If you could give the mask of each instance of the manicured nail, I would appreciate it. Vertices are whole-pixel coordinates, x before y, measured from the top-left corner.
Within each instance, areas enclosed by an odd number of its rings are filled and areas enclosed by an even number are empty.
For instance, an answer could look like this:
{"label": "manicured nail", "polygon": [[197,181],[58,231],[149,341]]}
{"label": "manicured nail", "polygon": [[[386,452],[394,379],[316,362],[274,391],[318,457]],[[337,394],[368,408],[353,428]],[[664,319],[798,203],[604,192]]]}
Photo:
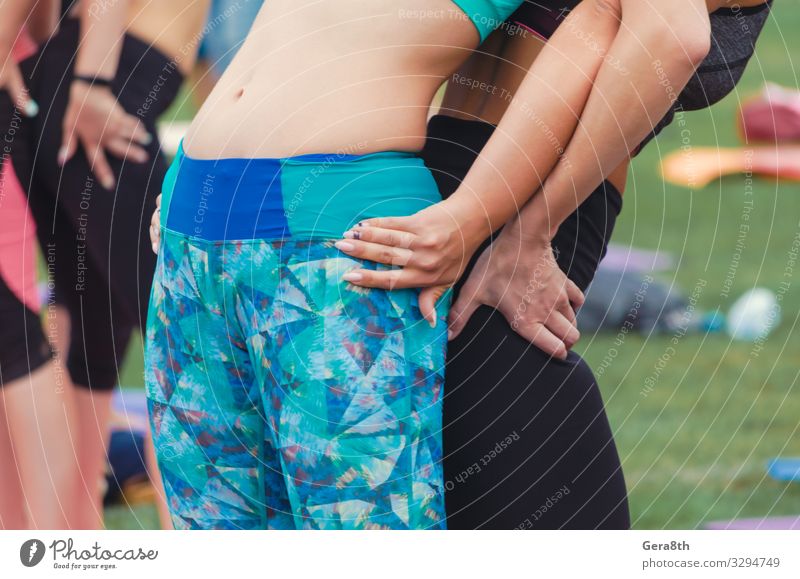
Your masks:
{"label": "manicured nail", "polygon": [[448,341],[451,341],[453,338],[454,334],[452,330],[448,330],[447,337],[448,335]]}
{"label": "manicured nail", "polygon": [[109,189],[109,190],[114,188],[114,180],[111,178],[103,178],[105,179],[101,180],[101,184],[105,189]]}
{"label": "manicured nail", "polygon": [[146,134],[143,140],[142,139],[142,144],[147,145],[151,144],[153,141],[153,137],[150,133],[146,133]]}
{"label": "manicured nail", "polygon": [[361,233],[358,231],[350,230],[346,232],[345,231],[344,237],[348,239],[352,239],[359,240],[361,237]]}
{"label": "manicured nail", "polygon": [[31,118],[37,116],[39,110],[39,106],[34,100],[30,99],[26,104],[24,108],[25,108],[24,113],[25,111],[26,116]]}
{"label": "manicured nail", "polygon": [[60,166],[63,166],[66,162],[67,158],[67,151],[66,147],[62,147],[59,151],[58,154],[57,161]]}
{"label": "manicured nail", "polygon": [[350,282],[357,282],[362,280],[363,279],[363,275],[359,273],[355,272],[348,272],[343,275],[343,280]]}
{"label": "manicured nail", "polygon": [[158,252],[158,247],[157,243],[153,243],[152,246],[152,248],[153,252],[157,254]]}
{"label": "manicured nail", "polygon": [[334,244],[336,248],[342,251],[347,252],[352,251],[356,248],[355,247],[354,245],[348,242],[344,241],[339,241]]}

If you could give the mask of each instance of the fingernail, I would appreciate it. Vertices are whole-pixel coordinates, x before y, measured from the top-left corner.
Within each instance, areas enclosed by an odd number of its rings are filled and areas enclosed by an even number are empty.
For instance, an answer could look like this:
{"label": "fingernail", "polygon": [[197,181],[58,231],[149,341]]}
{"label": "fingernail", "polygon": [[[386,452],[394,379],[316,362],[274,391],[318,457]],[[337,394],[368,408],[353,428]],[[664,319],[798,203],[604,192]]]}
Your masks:
{"label": "fingernail", "polygon": [[152,247],[153,252],[157,254],[158,252],[158,247],[156,243],[154,243],[153,242]]}
{"label": "fingernail", "polygon": [[24,113],[29,117],[36,117],[39,111],[39,107],[37,103],[32,99],[31,99],[26,103]]}
{"label": "fingernail", "polygon": [[452,330],[448,330],[447,334],[448,340],[449,341],[451,341],[453,338],[454,334]]}
{"label": "fingernail", "polygon": [[64,165],[66,161],[67,151],[66,147],[61,147],[63,148],[59,149],[57,160],[58,164],[62,166]]}
{"label": "fingernail", "polygon": [[343,280],[351,282],[357,282],[362,280],[363,279],[363,275],[359,273],[355,272],[348,272],[343,275]]}
{"label": "fingernail", "polygon": [[152,143],[153,141],[153,137],[150,133],[146,133],[145,137],[142,142],[144,145],[148,145]]}
{"label": "fingernail", "polygon": [[339,241],[334,244],[336,248],[340,250],[345,252],[352,251],[356,248],[355,247],[354,245],[345,241]]}
{"label": "fingernail", "polygon": [[344,237],[348,239],[354,239],[356,240],[360,239],[360,232],[351,230],[346,232],[345,231]]}
{"label": "fingernail", "polygon": [[106,178],[101,181],[101,185],[106,189],[110,189],[109,190],[114,188],[114,180],[110,178]]}

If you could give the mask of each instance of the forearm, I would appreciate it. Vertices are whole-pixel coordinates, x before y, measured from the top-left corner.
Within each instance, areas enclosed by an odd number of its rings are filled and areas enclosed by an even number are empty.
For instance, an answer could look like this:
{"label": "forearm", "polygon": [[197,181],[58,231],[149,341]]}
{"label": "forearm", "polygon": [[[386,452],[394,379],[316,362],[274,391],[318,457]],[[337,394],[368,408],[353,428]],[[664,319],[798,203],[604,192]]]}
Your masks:
{"label": "forearm", "polygon": [[116,74],[126,26],[129,1],[125,0],[104,3],[82,0],[80,11],[81,27],[81,39],[75,66],[75,75],[81,75],[109,79],[113,78]]}
{"label": "forearm", "polygon": [[22,29],[30,17],[37,0],[6,0],[0,4],[0,50],[0,54],[6,55],[10,54]]}
{"label": "forearm", "polygon": [[612,3],[602,0],[584,0],[566,19],[539,56],[517,91],[498,127],[451,200],[455,218],[464,225],[465,234],[483,239],[514,216],[541,184],[561,156],[574,131],[592,89],[592,84],[619,29],[619,13],[611,8]]}
{"label": "forearm", "polygon": [[601,68],[578,127],[561,160],[548,177],[541,191],[521,212],[518,225],[523,235],[551,239],[560,225],[616,167],[625,160],[669,109],[708,51],[710,39],[710,28],[706,3],[702,0],[681,0],[665,5],[656,6],[636,0],[623,0],[623,24],[609,54],[608,62],[622,63],[628,73],[623,77],[616,68],[607,63]]}
{"label": "forearm", "polygon": [[38,45],[47,40],[55,31],[58,25],[59,7],[57,0],[36,0],[28,25],[28,29],[31,37]]}

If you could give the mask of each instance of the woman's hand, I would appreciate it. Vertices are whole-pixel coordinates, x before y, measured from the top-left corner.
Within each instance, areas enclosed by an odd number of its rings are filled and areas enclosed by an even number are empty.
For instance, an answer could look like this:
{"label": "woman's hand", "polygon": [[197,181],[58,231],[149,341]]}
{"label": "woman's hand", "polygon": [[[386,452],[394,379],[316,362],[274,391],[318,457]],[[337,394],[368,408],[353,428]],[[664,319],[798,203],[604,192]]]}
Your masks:
{"label": "woman's hand", "polygon": [[449,336],[451,340],[459,335],[476,309],[482,305],[487,305],[496,309],[506,318],[513,330],[549,355],[563,359],[579,338],[575,312],[584,302],[583,292],[559,269],[550,243],[520,239],[512,225],[503,230],[491,246],[482,253],[450,310],[449,319]]}
{"label": "woman's hand", "polygon": [[436,323],[435,304],[448,287],[460,278],[472,255],[489,232],[476,225],[480,220],[456,203],[443,201],[408,217],[390,217],[365,220],[344,234],[345,239],[335,243],[338,249],[352,257],[400,267],[396,269],[380,271],[354,269],[344,275],[343,279],[359,286],[385,289],[424,288],[419,297],[419,307],[424,317],[434,327]]}
{"label": "woman's hand", "polygon": [[156,204],[157,206],[151,218],[151,222],[149,232],[153,252],[157,254],[160,241],[160,209],[162,196],[160,193],[156,199]]}
{"label": "woman's hand", "polygon": [[143,147],[149,144],[153,139],[137,118],[127,113],[119,104],[117,99],[110,89],[76,80],[71,86],[70,97],[63,122],[62,146],[59,152],[59,162],[62,166],[76,153],[78,142],[82,144],[93,171],[104,188],[113,189],[115,182],[115,177],[106,157],[106,151],[119,158],[142,164],[148,160],[148,154]]}
{"label": "woman's hand", "polygon": [[25,84],[23,76],[16,62],[9,52],[3,59],[0,71],[0,90],[6,90],[9,94],[15,107],[21,111],[26,117],[34,117],[38,114],[39,108],[36,102],[30,98],[29,92]]}

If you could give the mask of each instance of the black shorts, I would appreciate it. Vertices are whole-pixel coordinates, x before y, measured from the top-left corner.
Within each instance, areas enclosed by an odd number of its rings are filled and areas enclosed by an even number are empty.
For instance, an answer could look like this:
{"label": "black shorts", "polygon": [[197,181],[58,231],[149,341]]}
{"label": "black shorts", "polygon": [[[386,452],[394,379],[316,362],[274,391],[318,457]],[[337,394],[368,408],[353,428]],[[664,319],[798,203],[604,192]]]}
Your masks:
{"label": "black shorts", "polygon": [[153,137],[152,143],[146,147],[150,160],[140,165],[107,155],[118,184],[115,190],[105,190],[95,178],[82,148],[61,168],[57,162],[62,136],[62,121],[68,102],[73,62],[79,40],[79,21],[66,18],[55,36],[36,54],[24,61],[21,66],[32,96],[40,106],[40,115],[26,123],[24,137],[13,146],[13,161],[21,183],[28,193],[29,206],[35,220],[42,250],[51,262],[56,301],[70,311],[71,338],[66,364],[72,380],[78,386],[107,391],[115,386],[120,364],[133,330],[144,327],[155,260],[149,239],[149,223],[167,168],[157,137],[155,120],[174,100],[184,80],[176,64],[156,49],[130,35],[125,36],[116,77],[111,86],[122,107],[130,114],[138,117]]}
{"label": "black shorts", "polygon": [[[33,372],[48,362],[53,355],[43,332],[39,315],[27,307],[11,290],[4,278],[0,274],[0,387]],[[0,94],[0,137],[2,144],[2,156],[0,156],[0,170],[4,162],[10,162],[13,145],[23,129],[23,119],[20,112],[15,106],[8,92],[3,90]],[[3,210],[2,195],[0,191],[0,211]]]}
{"label": "black shorts", "polygon": [[37,313],[25,306],[8,286],[5,280],[0,275],[0,387],[34,372],[52,359],[52,353],[42,329],[41,319]]}

